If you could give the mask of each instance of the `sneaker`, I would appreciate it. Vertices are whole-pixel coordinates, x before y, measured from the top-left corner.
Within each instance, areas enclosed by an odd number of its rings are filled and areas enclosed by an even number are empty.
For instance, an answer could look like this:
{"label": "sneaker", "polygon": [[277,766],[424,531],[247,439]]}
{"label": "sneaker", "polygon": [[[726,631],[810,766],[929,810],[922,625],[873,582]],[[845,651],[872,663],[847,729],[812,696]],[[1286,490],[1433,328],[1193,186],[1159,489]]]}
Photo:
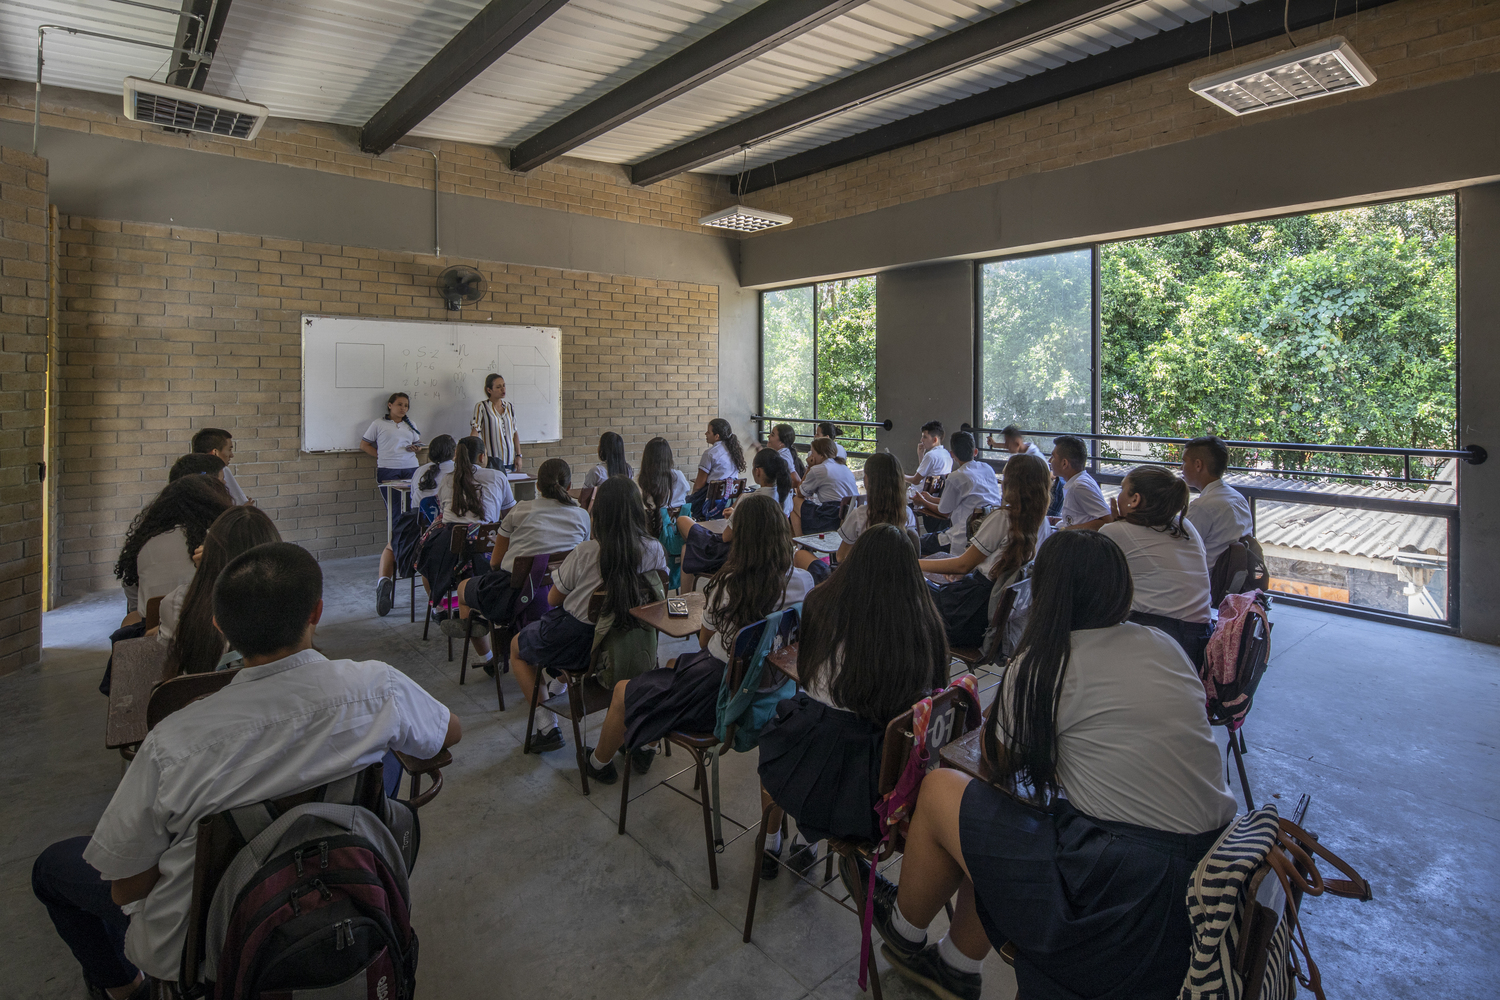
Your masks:
{"label": "sneaker", "polygon": [[533,733],[531,740],[529,752],[538,754],[563,749],[565,742],[559,726],[555,726],[545,733]]}
{"label": "sneaker", "polygon": [[477,638],[486,636],[490,633],[490,628],[487,622],[479,616],[471,614],[469,619],[453,616],[441,621],[439,626],[444,635],[453,638],[462,638],[470,634],[468,630],[472,621],[472,637]]}
{"label": "sneaker", "polygon": [[780,870],[780,865],[779,861],[781,853],[780,849],[773,851],[767,847],[763,852],[760,877],[764,880],[773,880],[778,877]]}
{"label": "sneaker", "polygon": [[630,761],[632,768],[637,775],[644,775],[648,773],[654,761],[657,751],[654,747],[640,747],[630,751]]}
{"label": "sneaker", "polygon": [[597,768],[594,764],[593,747],[585,747],[585,760],[589,778],[602,784],[609,785],[615,783],[619,777],[615,764],[612,760],[602,768]]}
{"label": "sneaker", "polygon": [[790,869],[803,874],[818,861],[818,848],[817,843],[805,844],[807,843],[793,842],[793,850],[788,859],[787,864]]}
{"label": "sneaker", "polygon": [[[899,886],[877,873],[874,897],[873,926],[891,949],[904,955],[911,956],[924,947],[926,940],[925,934],[921,941],[911,942],[895,930],[892,920]],[[865,899],[868,888],[870,864],[863,859],[843,858],[839,866],[841,878],[846,889],[861,902]],[[858,886],[851,884],[851,878],[858,878]]]}
{"label": "sneaker", "polygon": [[382,578],[377,582],[376,595],[377,616],[384,617],[393,609],[395,596],[395,587],[394,580],[390,578]]}
{"label": "sneaker", "polygon": [[937,945],[927,945],[914,953],[902,954],[886,943],[881,950],[896,972],[908,980],[925,987],[943,1000],[980,1000],[982,985],[982,975],[978,973],[966,973],[955,969],[942,960]]}

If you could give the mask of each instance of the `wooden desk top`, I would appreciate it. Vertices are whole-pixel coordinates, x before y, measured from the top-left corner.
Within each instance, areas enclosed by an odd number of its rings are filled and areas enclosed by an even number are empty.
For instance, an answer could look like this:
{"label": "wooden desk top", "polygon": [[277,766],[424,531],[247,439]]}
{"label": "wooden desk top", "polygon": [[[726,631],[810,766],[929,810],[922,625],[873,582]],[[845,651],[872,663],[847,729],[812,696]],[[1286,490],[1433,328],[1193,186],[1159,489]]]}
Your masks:
{"label": "wooden desk top", "polygon": [[666,635],[678,639],[685,638],[697,633],[703,626],[703,618],[705,603],[703,593],[691,592],[680,598],[687,602],[689,613],[686,617],[672,617],[668,615],[665,600],[656,602],[631,609],[632,615]]}
{"label": "wooden desk top", "polygon": [[800,684],[800,678],[798,672],[798,657],[799,647],[794,644],[779,649],[767,656],[767,663],[790,679]]}
{"label": "wooden desk top", "polygon": [[114,749],[143,741],[147,733],[147,708],[154,687],[161,681],[167,646],[154,635],[141,638],[122,640],[114,644],[108,712],[106,724],[105,746]]}
{"label": "wooden desk top", "polygon": [[428,759],[418,759],[400,752],[395,752],[396,757],[404,769],[409,773],[415,773],[426,774],[450,766],[452,762],[452,757],[448,749],[442,749],[435,757]]}
{"label": "wooden desk top", "polygon": [[983,731],[982,726],[942,747],[939,754],[942,766],[958,770],[975,778],[989,781],[990,766],[983,760],[981,742]]}
{"label": "wooden desk top", "polygon": [[828,554],[837,552],[843,541],[837,530],[828,532],[794,537],[794,543],[804,548],[817,552]]}
{"label": "wooden desk top", "polygon": [[711,532],[718,535],[722,535],[725,529],[730,526],[731,522],[729,519],[721,518],[697,522]]}

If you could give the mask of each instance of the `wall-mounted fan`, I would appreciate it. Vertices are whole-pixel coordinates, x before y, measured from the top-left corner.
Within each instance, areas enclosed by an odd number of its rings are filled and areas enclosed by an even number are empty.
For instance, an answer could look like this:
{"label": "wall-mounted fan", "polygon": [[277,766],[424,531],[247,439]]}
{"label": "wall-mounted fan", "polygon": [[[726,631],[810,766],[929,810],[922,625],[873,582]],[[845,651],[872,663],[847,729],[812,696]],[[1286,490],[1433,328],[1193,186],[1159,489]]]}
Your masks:
{"label": "wall-mounted fan", "polygon": [[473,268],[461,264],[447,269],[440,274],[439,285],[446,307],[450,311],[459,311],[465,303],[472,304],[477,303],[483,299],[487,291],[487,282],[482,274]]}

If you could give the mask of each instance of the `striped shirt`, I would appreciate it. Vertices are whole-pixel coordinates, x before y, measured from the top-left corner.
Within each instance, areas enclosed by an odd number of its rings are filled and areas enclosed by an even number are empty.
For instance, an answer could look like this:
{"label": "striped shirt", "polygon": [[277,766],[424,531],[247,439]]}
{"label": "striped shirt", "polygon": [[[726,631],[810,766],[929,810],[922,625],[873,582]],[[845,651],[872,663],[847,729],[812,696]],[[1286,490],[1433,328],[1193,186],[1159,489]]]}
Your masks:
{"label": "striped shirt", "polygon": [[489,400],[483,400],[476,404],[471,420],[471,426],[483,442],[486,455],[499,461],[502,466],[514,465],[515,461],[514,446],[516,427],[513,406],[509,401],[501,401],[498,414]]}

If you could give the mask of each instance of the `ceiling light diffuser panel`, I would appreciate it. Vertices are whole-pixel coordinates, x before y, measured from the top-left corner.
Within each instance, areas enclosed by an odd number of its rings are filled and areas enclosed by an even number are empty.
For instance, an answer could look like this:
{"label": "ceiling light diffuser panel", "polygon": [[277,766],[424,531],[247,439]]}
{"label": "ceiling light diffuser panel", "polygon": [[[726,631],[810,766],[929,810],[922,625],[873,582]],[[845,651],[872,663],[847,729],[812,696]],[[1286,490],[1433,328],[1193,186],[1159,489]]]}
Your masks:
{"label": "ceiling light diffuser panel", "polygon": [[704,216],[698,220],[698,225],[744,232],[755,232],[787,224],[794,220],[791,216],[739,205],[735,205],[721,211]]}
{"label": "ceiling light diffuser panel", "polygon": [[1237,116],[1370,86],[1377,80],[1375,74],[1343,36],[1336,36],[1194,80],[1189,85],[1192,91]]}

